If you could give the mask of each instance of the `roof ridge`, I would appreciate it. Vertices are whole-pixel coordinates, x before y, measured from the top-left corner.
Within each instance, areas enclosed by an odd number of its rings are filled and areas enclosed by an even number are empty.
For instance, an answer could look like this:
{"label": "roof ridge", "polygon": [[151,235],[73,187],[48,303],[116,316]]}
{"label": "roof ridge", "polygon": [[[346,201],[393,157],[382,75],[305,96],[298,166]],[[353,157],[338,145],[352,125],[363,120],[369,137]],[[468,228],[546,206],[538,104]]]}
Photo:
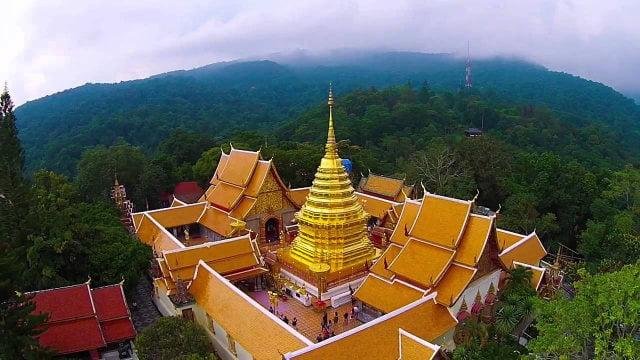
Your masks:
{"label": "roof ridge", "polygon": [[535,235],[536,235],[535,231],[525,236],[521,239],[510,246],[502,250],[499,254],[499,256],[502,255],[506,254],[516,248],[523,243],[534,236]]}

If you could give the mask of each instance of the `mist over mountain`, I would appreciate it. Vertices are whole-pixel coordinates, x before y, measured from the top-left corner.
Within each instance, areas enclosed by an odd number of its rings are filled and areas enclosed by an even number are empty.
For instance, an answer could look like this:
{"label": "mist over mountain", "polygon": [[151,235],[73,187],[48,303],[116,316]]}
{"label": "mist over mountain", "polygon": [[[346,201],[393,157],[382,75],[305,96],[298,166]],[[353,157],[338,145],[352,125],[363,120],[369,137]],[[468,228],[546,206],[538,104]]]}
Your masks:
{"label": "mist over mountain", "polygon": [[[217,63],[190,70],[182,70],[161,74],[145,79],[109,84],[88,84],[31,101],[17,108],[18,126],[25,149],[28,169],[48,168],[70,175],[74,173],[76,163],[83,151],[96,145],[110,145],[121,139],[150,151],[176,129],[207,133],[222,137],[241,129],[271,129],[287,120],[293,119],[309,106],[324,101],[329,82],[333,83],[337,97],[358,88],[381,87],[409,83],[416,87],[426,83],[433,89],[459,91],[463,81],[465,60],[448,54],[430,54],[407,52],[364,51],[360,52],[339,51],[322,55],[311,55],[301,52],[285,55],[270,55],[271,60],[252,60]],[[630,99],[602,84],[564,73],[551,71],[541,66],[517,59],[505,58],[473,59],[473,89],[496,101],[549,107],[574,125],[583,126],[593,123],[606,126],[623,136],[622,146],[639,144],[640,108]]]}

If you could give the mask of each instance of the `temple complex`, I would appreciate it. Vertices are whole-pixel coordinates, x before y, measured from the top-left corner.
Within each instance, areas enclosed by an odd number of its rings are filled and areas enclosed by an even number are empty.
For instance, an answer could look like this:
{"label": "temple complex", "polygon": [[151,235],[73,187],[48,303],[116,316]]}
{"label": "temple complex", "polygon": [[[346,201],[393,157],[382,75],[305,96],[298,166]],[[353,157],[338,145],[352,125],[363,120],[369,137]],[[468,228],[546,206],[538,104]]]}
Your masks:
{"label": "temple complex", "polygon": [[411,199],[412,189],[399,180],[371,174],[360,182],[359,191],[355,191],[336,149],[333,113],[334,99],[329,95],[329,127],[325,152],[310,187],[289,189],[280,178],[271,160],[263,160],[259,152],[235,149],[222,155],[205,194],[193,205],[174,199],[172,207],[131,214],[137,238],[154,249],[154,300],[164,315],[181,316],[194,320],[206,330],[221,359],[292,360],[357,359],[441,359],[443,352],[455,349],[462,323],[470,319],[491,321],[497,296],[507,280],[508,270],[524,266],[532,272],[531,286],[537,290],[548,280],[547,266],[541,259],[547,254],[536,233],[520,234],[496,228],[497,214],[476,204],[476,199],[462,200],[429,193],[425,188],[423,198]]}

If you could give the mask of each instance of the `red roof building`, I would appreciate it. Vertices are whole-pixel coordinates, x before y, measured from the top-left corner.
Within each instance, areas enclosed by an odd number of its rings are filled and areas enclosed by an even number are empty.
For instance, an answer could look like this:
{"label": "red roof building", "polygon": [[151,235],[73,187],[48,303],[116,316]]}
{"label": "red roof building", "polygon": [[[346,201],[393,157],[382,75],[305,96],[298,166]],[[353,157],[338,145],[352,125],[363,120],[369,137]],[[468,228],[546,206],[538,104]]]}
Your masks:
{"label": "red roof building", "polygon": [[198,202],[199,198],[203,195],[205,191],[194,181],[188,182],[181,182],[177,184],[174,189],[174,197],[179,200],[185,203],[189,204]]}
{"label": "red roof building", "polygon": [[38,337],[40,345],[50,349],[61,355],[88,352],[92,358],[97,359],[99,355],[99,350],[113,344],[134,339],[136,335],[121,283],[93,289],[87,283],[39,291],[32,293],[35,306],[34,314],[48,313],[48,317],[43,326],[45,330]]}

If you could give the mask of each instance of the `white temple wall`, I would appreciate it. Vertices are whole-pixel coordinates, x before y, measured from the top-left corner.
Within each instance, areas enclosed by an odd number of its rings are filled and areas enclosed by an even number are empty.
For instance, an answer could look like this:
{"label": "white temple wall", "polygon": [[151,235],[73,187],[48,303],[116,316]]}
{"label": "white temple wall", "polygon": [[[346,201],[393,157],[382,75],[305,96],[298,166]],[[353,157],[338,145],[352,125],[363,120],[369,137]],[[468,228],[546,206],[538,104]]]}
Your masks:
{"label": "white temple wall", "polygon": [[475,300],[476,296],[479,290],[482,300],[484,301],[491,285],[493,283],[496,293],[497,293],[501,274],[503,270],[498,269],[472,282],[463,293],[456,302],[450,309],[454,315],[458,313],[463,302],[463,300],[466,302],[469,312]]}

